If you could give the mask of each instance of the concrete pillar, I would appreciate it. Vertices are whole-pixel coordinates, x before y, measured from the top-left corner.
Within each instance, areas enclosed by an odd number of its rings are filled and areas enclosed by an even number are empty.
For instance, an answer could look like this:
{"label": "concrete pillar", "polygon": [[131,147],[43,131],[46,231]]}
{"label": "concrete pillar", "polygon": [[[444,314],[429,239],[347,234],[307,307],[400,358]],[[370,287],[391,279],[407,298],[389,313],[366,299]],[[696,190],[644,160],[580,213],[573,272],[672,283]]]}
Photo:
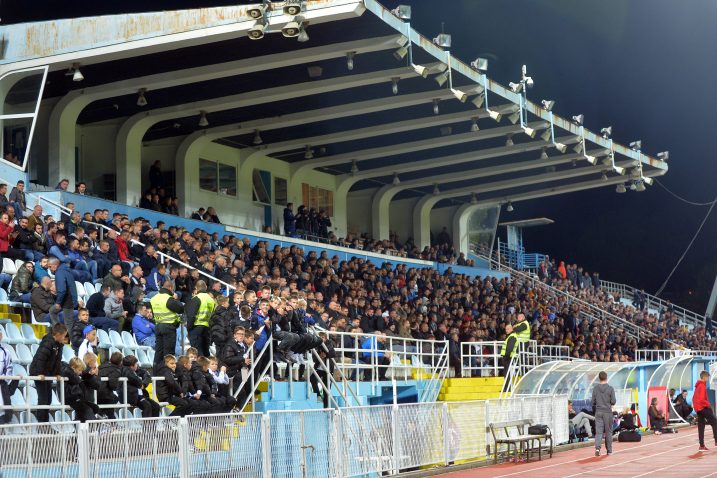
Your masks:
{"label": "concrete pillar", "polygon": [[440,199],[440,196],[432,195],[426,195],[420,199],[414,208],[413,213],[413,229],[414,241],[418,248],[421,250],[427,246],[430,246],[430,218],[431,210]]}
{"label": "concrete pillar", "polygon": [[454,245],[459,253],[464,253],[467,258],[469,245],[468,234],[468,222],[471,215],[479,206],[470,204],[465,204],[460,206],[454,215],[452,223],[452,234]]}
{"label": "concrete pillar", "polygon": [[70,182],[69,190],[74,190],[74,186],[77,180],[75,176],[76,127],[78,118],[83,109],[93,100],[84,94],[84,90],[73,90],[60,99],[51,112],[48,129],[48,185],[55,185],[63,178],[67,178]]}
{"label": "concrete pillar", "polygon": [[372,203],[372,235],[375,240],[389,239],[390,229],[390,205],[392,198],[398,193],[399,189],[392,185],[385,185],[378,190],[374,196]]}

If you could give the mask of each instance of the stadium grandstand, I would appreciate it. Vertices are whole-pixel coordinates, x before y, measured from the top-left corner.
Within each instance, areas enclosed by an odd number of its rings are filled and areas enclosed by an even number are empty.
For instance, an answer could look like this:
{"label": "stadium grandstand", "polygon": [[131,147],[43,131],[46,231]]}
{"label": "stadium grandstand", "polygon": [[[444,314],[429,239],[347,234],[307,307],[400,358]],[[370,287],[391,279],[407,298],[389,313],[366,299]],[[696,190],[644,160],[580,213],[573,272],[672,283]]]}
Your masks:
{"label": "stadium grandstand", "polygon": [[610,128],[588,131],[581,115],[563,119],[552,111],[556,100],[529,101],[533,80],[526,65],[507,87],[491,80],[488,59],[452,57],[450,34],[425,35],[412,28],[410,6],[389,10],[375,0],[289,0],[248,5],[84,17],[3,26],[0,82],[3,156],[0,160],[0,476],[237,476],[376,476],[492,459],[504,455],[509,423],[547,424],[536,452],[586,439],[569,410],[592,409],[589,393],[603,370],[616,391],[619,416],[635,415],[648,424],[651,398],[659,398],[667,429],[692,422],[678,401],[667,400],[667,389],[691,389],[700,371],[710,370],[717,348],[709,319],[629,286],[608,281],[565,258],[526,253],[521,241],[497,242],[499,214],[520,202],[604,187],[641,192],[667,170],[667,152],[649,156],[638,142],[623,146],[612,140]]}

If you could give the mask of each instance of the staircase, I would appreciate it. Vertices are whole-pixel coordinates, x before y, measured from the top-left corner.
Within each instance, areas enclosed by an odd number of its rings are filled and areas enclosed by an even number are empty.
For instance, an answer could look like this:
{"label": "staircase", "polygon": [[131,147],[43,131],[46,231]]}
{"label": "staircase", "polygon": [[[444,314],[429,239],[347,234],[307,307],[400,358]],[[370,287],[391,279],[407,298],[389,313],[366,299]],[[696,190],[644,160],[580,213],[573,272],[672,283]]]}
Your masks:
{"label": "staircase", "polygon": [[[452,402],[458,401],[481,400],[500,398],[502,388],[504,381],[503,377],[477,377],[473,378],[449,378],[444,381],[438,397],[439,401]],[[503,393],[504,397],[509,394]]]}

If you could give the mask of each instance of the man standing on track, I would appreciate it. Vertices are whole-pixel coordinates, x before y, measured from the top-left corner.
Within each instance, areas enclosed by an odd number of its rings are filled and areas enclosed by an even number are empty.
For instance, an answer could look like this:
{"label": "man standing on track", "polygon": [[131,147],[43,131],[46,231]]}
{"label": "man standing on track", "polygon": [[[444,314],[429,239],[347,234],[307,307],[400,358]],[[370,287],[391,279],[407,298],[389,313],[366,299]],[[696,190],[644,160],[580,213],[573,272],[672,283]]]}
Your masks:
{"label": "man standing on track", "polygon": [[596,425],[595,446],[595,456],[600,456],[601,444],[603,433],[605,434],[605,443],[607,455],[612,455],[612,449],[613,419],[612,408],[616,403],[616,397],[614,389],[607,382],[607,372],[601,371],[598,376],[600,383],[593,387],[592,396],[592,402],[595,418]]}
{"label": "man standing on track", "polygon": [[710,375],[708,371],[705,370],[700,373],[700,379],[696,382],[693,398],[693,406],[698,418],[698,424],[699,452],[709,451],[704,442],[704,432],[706,423],[709,423],[712,429],[715,440],[715,446],[717,446],[717,419],[712,409],[707,395],[706,384]]}

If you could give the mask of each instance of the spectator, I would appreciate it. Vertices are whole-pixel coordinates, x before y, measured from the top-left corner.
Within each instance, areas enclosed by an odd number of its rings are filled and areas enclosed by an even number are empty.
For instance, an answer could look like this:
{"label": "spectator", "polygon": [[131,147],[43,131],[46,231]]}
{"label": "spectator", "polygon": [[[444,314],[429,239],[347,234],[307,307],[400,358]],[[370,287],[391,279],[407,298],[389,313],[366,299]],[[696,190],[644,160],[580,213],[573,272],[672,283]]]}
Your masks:
{"label": "spectator", "polygon": [[[3,332],[0,328],[0,375],[9,376],[14,376],[12,356],[8,348],[3,342]],[[0,379],[0,403],[5,406],[10,406],[12,396],[15,392],[19,384],[19,380],[12,380]],[[0,410],[0,425],[10,423],[13,415],[12,411],[6,410]]]}
{"label": "spectator", "polygon": [[[80,345],[78,349],[78,357],[84,357],[88,353],[96,354],[96,349],[98,344],[97,337],[97,332],[95,327],[91,325],[86,325],[83,329],[84,338]],[[77,322],[80,323],[79,319]]]}
{"label": "spectator", "polygon": [[[114,405],[120,402],[118,395],[120,393],[120,382],[119,380],[122,376],[122,364],[123,356],[121,352],[113,352],[110,357],[109,361],[102,363],[99,367],[99,375],[101,382],[100,389],[98,395],[98,404],[105,405]],[[106,414],[108,418],[115,419],[115,415],[114,408],[107,408]],[[101,379],[106,378],[106,380]]]}
{"label": "spectator", "polygon": [[[50,405],[52,394],[52,382],[44,380],[46,376],[54,376],[57,380],[61,379],[61,370],[62,348],[67,340],[67,327],[63,324],[57,323],[52,326],[51,332],[46,335],[41,341],[30,365],[29,374],[40,378],[34,382],[38,397],[38,406],[44,406]],[[45,423],[49,421],[49,416],[48,409],[38,409],[36,415],[38,422]]]}
{"label": "spectator", "polygon": [[216,302],[207,292],[207,287],[205,281],[201,280],[196,283],[194,296],[185,305],[185,315],[187,322],[188,335],[191,346],[197,348],[201,356],[208,356],[210,343],[209,325],[210,319],[216,306]]}
{"label": "spectator", "polygon": [[26,206],[26,202],[24,190],[25,184],[23,180],[19,180],[16,185],[12,190],[9,197],[9,201],[15,210],[16,217],[23,217]]}
{"label": "spectator", "polygon": [[[386,377],[387,368],[390,364],[391,355],[389,351],[385,351],[385,333],[378,331],[375,335],[368,338],[361,343],[361,348],[367,351],[362,353],[362,360],[368,364],[376,364],[378,368],[378,381],[384,381]],[[376,379],[376,377],[372,375],[372,381]],[[374,369],[372,367],[372,374],[374,373]]]}
{"label": "spectator", "polygon": [[163,187],[164,183],[163,175],[161,169],[161,160],[156,160],[150,168],[149,173],[149,178],[150,188],[158,189]]}
{"label": "spectator", "polygon": [[11,245],[15,239],[17,234],[14,230],[14,226],[10,220],[10,215],[6,212],[2,212],[0,215],[0,258],[9,258],[13,260],[32,260],[32,258],[28,258],[29,251],[25,251],[13,248]]}
{"label": "spectator", "polygon": [[74,319],[74,312],[78,307],[79,304],[75,282],[68,265],[64,263],[60,265],[60,261],[55,257],[51,257],[48,262],[48,268],[55,276],[56,296],[54,310],[58,312],[62,310],[61,314],[67,330],[71,330]]}
{"label": "spectator", "polygon": [[197,220],[204,221],[205,209],[200,207],[196,212],[192,213],[191,218],[192,219]]}
{"label": "spectator", "polygon": [[86,195],[87,193],[87,186],[85,182],[80,182],[76,184],[75,193],[81,195]]}
{"label": "spectator", "polygon": [[213,376],[209,370],[211,360],[201,355],[191,366],[191,376],[193,384],[195,390],[201,393],[201,400],[206,401],[209,405],[214,413],[227,413],[233,409],[236,404],[236,401],[233,396],[219,396],[218,387],[215,383]]}
{"label": "spectator", "polygon": [[218,217],[214,208],[215,207],[208,207],[202,219],[206,222],[214,223],[217,224],[221,224],[221,223]]}
{"label": "spectator", "polygon": [[64,393],[65,399],[65,404],[70,406],[75,412],[75,419],[83,423],[88,420],[96,420],[100,410],[98,406],[86,398],[86,389],[98,386],[95,381],[96,375],[96,370],[88,369],[82,359],[76,357],[72,357],[68,364],[62,363],[61,369],[62,375],[66,380]]}
{"label": "spectator", "polygon": [[104,310],[104,316],[110,319],[114,319],[118,322],[117,326],[117,330],[121,331],[124,330],[125,320],[128,314],[124,309],[123,305],[124,293],[124,289],[120,286],[108,297],[105,299]]}
{"label": "spectator", "polygon": [[146,388],[151,382],[151,377],[147,372],[140,368],[137,358],[131,354],[123,358],[122,365],[121,376],[127,380],[127,402],[133,407],[141,410],[143,418],[154,418],[159,417],[160,412],[160,408],[159,404],[150,398]]}
{"label": "spectator", "polygon": [[155,327],[156,344],[155,351],[155,365],[161,362],[166,353],[175,349],[177,338],[177,328],[180,322],[180,314],[184,313],[184,305],[175,298],[173,291],[173,284],[167,280],[158,294],[153,297],[150,301],[156,326]]}
{"label": "spectator", "polygon": [[33,229],[28,226],[28,218],[21,218],[18,223],[18,225],[15,229],[16,236],[12,246],[25,251],[26,259],[34,261],[39,260],[44,256],[44,254],[36,250],[36,245],[38,241]]}
{"label": "spectator", "polygon": [[112,292],[120,288],[124,289],[131,282],[128,276],[123,274],[122,267],[118,264],[114,264],[111,268],[109,273],[103,278],[102,282],[102,286],[108,286]]}
{"label": "spectator", "polygon": [[59,322],[58,311],[55,307],[55,296],[52,292],[52,287],[53,283],[49,276],[44,276],[40,281],[40,285],[36,284],[31,291],[30,303],[34,317],[37,322],[55,324]]}
{"label": "spectator", "polygon": [[656,435],[660,435],[665,430],[667,422],[664,412],[658,408],[658,397],[653,397],[648,411],[648,415],[650,420],[650,429],[654,431]]}
{"label": "spectator", "polygon": [[33,287],[34,263],[30,261],[28,261],[21,266],[13,279],[9,295],[10,300],[25,303],[30,303],[31,297],[31,292]]}
{"label": "spectator", "polygon": [[64,178],[59,181],[59,182],[56,187],[55,190],[60,191],[67,191],[67,189],[69,185],[69,180]]}
{"label": "spectator", "polygon": [[12,207],[14,209],[16,217],[22,217],[22,206],[18,203],[10,201],[6,196],[7,192],[7,184],[0,184],[0,208],[5,209],[8,207]]}
{"label": "spectator", "polygon": [[132,321],[132,329],[137,342],[141,345],[155,348],[156,341],[155,330],[155,325],[150,316],[151,312],[146,304],[139,304],[137,308],[137,312]]}
{"label": "spectator", "polygon": [[287,203],[286,207],[283,212],[284,229],[285,235],[292,237],[296,237],[296,219],[293,212],[293,203]]}

